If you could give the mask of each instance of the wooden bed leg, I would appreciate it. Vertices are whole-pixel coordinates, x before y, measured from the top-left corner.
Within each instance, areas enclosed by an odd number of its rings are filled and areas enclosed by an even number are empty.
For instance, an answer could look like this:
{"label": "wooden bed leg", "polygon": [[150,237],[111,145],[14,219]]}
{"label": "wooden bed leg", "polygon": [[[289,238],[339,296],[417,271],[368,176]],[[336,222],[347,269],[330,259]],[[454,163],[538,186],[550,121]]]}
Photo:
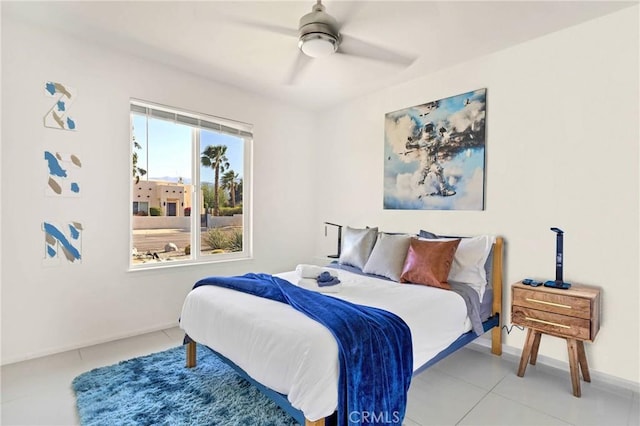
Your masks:
{"label": "wooden bed leg", "polygon": [[491,347],[491,353],[498,356],[501,356],[502,352],[502,346],[501,339],[502,335],[501,330],[502,332],[500,325],[499,325],[492,330]]}
{"label": "wooden bed leg", "polygon": [[305,419],[305,426],[325,426],[325,419],[323,418],[315,421],[311,421],[307,419]]}
{"label": "wooden bed leg", "polygon": [[493,273],[492,277],[492,285],[494,297],[493,304],[493,312],[499,314],[499,323],[492,331],[491,352],[495,355],[501,356],[502,352],[502,324],[503,320],[502,299],[502,282],[503,260],[503,246],[504,242],[502,237],[497,237],[495,242],[494,249],[492,268]]}
{"label": "wooden bed leg", "polygon": [[195,367],[197,362],[196,355],[196,342],[192,341],[189,341],[186,345],[186,366],[187,368],[191,368]]}

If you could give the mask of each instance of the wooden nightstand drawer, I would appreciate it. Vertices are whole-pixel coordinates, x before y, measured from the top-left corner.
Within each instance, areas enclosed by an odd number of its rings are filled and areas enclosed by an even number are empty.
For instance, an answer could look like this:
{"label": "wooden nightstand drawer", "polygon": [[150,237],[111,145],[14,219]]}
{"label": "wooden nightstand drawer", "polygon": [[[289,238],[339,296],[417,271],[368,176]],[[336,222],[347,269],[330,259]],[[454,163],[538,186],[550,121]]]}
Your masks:
{"label": "wooden nightstand drawer", "polygon": [[584,340],[592,340],[591,333],[591,321],[587,319],[572,317],[525,307],[513,305],[512,310],[512,323],[518,325],[539,330],[545,333],[561,337],[566,337]]}
{"label": "wooden nightstand drawer", "polygon": [[557,336],[589,341],[593,341],[598,333],[600,324],[600,293],[598,289],[592,287],[577,285],[568,290],[563,290],[545,287],[533,287],[517,283],[512,286],[512,322],[518,325],[536,329]]}
{"label": "wooden nightstand drawer", "polygon": [[560,294],[551,293],[519,288],[513,288],[513,305],[521,306],[553,313],[586,319],[591,319],[591,299]]}

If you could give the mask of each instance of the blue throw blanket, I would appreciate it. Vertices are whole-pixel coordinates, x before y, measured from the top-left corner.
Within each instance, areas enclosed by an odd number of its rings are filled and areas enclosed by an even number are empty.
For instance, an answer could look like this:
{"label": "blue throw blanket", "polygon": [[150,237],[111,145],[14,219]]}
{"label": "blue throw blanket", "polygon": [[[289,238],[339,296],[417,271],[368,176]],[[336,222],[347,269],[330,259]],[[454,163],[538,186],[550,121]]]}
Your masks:
{"label": "blue throw blanket", "polygon": [[301,288],[279,278],[266,274],[250,274],[234,277],[209,277],[196,282],[194,288],[204,285],[214,285],[240,291],[287,304],[328,328],[336,339],[339,351],[338,425],[385,424],[401,424],[405,414],[407,393],[411,381],[413,364],[411,335],[408,326],[396,315],[381,309],[358,305]]}

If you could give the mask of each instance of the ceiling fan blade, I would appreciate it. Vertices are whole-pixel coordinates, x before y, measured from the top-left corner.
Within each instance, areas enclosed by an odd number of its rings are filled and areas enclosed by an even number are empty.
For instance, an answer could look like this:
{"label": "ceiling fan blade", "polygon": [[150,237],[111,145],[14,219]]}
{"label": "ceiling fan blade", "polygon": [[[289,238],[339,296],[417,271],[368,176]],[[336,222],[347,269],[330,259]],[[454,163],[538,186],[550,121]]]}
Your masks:
{"label": "ceiling fan blade", "polygon": [[312,58],[306,55],[299,50],[298,49],[298,53],[294,63],[293,64],[285,81],[284,80],[285,85],[293,85],[296,81],[299,75],[308,65],[312,60]]}
{"label": "ceiling fan blade", "polygon": [[407,56],[379,46],[358,39],[341,33],[341,42],[338,49],[338,53],[354,56],[401,65],[407,67],[411,65],[417,58],[413,56]]}
{"label": "ceiling fan blade", "polygon": [[346,24],[346,27],[357,15],[362,6],[362,3],[351,1],[347,2],[341,2],[335,3],[331,5],[331,14],[336,18],[338,25],[337,27],[338,31],[343,31]]}
{"label": "ceiling fan blade", "polygon": [[274,33],[280,34],[293,37],[298,37],[298,30],[291,28],[262,22],[234,17],[235,18],[228,19],[241,25],[243,25],[255,28],[269,32]]}

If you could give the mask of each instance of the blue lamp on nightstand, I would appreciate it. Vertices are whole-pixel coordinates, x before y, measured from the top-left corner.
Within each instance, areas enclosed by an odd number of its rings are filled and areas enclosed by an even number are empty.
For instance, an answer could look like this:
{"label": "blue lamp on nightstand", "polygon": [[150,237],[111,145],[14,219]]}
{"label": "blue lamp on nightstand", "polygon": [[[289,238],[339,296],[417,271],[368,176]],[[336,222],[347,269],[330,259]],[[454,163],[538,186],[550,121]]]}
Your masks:
{"label": "blue lamp on nightstand", "polygon": [[547,281],[544,284],[545,287],[548,287],[560,289],[569,289],[572,285],[563,281],[563,236],[564,232],[560,229],[552,226],[551,231],[556,232],[556,279]]}

